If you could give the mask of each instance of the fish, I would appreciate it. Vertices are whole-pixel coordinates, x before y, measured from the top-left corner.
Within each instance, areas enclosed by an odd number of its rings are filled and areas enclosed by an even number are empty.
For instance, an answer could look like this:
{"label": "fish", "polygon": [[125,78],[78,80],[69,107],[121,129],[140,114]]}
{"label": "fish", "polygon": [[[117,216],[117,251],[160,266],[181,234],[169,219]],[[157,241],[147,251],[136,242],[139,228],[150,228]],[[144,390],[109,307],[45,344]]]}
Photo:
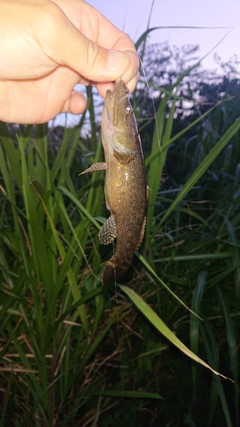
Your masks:
{"label": "fish", "polygon": [[116,248],[114,254],[107,262],[102,275],[102,283],[106,286],[113,282],[118,282],[122,275],[130,269],[134,253],[139,247],[144,236],[146,219],[147,191],[146,177],[143,152],[135,116],[129,98],[129,91],[124,81],[120,80],[116,85],[114,91],[107,90],[102,112],[101,132],[104,152],[105,162],[96,163],[91,166],[82,173],[91,173],[105,169],[105,183],[104,187],[106,206],[110,212],[110,216],[103,225],[99,233],[100,244],[107,245],[116,241]]}

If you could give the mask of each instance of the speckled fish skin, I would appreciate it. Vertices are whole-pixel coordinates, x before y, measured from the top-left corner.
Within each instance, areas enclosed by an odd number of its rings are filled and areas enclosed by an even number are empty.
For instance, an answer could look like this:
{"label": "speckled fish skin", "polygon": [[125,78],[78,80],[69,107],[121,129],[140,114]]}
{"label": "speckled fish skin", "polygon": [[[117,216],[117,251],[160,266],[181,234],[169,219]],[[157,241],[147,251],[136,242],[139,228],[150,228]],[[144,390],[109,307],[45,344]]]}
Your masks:
{"label": "speckled fish skin", "polygon": [[84,172],[93,172],[104,169],[106,171],[105,180],[105,196],[107,209],[110,211],[111,215],[106,221],[99,233],[100,242],[103,244],[110,244],[116,237],[116,249],[114,254],[107,263],[103,272],[102,281],[105,286],[112,282],[118,282],[120,277],[130,268],[133,255],[140,245],[144,234],[147,196],[146,176],[142,148],[136,121],[128,95],[128,89],[123,81],[119,81],[114,92],[107,91],[102,113],[102,140],[105,158],[105,163],[97,163],[93,165]]}

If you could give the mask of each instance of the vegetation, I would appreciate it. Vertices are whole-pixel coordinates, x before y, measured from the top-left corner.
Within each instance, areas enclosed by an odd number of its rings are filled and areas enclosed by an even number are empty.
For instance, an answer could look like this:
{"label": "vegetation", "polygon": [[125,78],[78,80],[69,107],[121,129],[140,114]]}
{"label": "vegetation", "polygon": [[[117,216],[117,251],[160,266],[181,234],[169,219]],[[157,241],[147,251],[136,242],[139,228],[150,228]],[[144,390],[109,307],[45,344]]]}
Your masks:
{"label": "vegetation", "polygon": [[[240,139],[239,82],[236,69],[225,69],[224,77],[215,79],[194,65],[196,49],[185,49],[182,59],[177,51],[159,62],[156,45],[145,52],[145,68],[149,84],[142,78],[133,98],[145,150],[148,184],[150,188],[145,239],[135,259],[129,287],[121,286],[103,289],[100,279],[105,260],[111,255],[112,247],[103,248],[99,245],[98,230],[108,214],[105,208],[102,173],[79,177],[79,173],[90,164],[102,160],[99,126],[95,113],[92,92],[88,89],[91,139],[86,140],[79,136],[86,117],[73,129],[63,129],[62,139],[45,125],[14,128],[0,123],[0,354],[0,426],[117,426],[220,426],[240,426],[239,409],[239,385],[240,247],[239,239],[240,217]],[[224,379],[192,360],[190,351],[216,371],[233,380]],[[170,58],[180,59],[175,70],[165,67]]]}

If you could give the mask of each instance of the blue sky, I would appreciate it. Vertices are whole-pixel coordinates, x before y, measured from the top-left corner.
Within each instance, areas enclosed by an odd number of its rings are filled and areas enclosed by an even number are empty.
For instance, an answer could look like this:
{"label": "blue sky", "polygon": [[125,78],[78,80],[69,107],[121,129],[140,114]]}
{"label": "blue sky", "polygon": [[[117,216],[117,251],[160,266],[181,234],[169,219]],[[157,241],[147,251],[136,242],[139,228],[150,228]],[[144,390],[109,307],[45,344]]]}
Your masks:
{"label": "blue sky", "polygon": [[[193,26],[216,27],[234,27],[230,33],[220,45],[215,49],[225,62],[235,53],[240,58],[240,0],[155,0],[150,25],[151,27],[160,26]],[[134,41],[143,33],[146,28],[149,14],[151,8],[152,0],[88,0],[89,3],[97,9],[119,28],[127,32]],[[171,44],[179,46],[186,44],[198,44],[200,47],[200,53],[202,57],[208,52],[228,33],[229,29],[220,29],[197,30],[189,29],[176,29],[158,30],[151,34],[149,41],[154,42],[162,42],[167,41]],[[213,53],[211,53],[208,59],[205,60],[203,65],[207,68],[215,68],[213,60]]]}
{"label": "blue sky", "polygon": [[[167,41],[172,45],[181,46],[185,44],[196,44],[200,46],[199,57],[202,57],[210,51],[229,31],[229,29],[233,27],[232,31],[215,50],[224,62],[236,53],[240,61],[240,0],[155,0],[150,25],[151,27],[162,26],[184,26],[219,27],[230,27],[223,29],[194,30],[192,29],[169,29],[153,31],[149,37],[149,42],[158,43]],[[128,33],[135,43],[138,38],[146,29],[150,10],[152,4],[152,0],[87,0],[90,4],[96,8],[111,21],[114,25]],[[213,52],[203,61],[203,66],[208,69],[217,69],[217,65],[213,62]],[[74,117],[68,113],[67,123],[71,125],[79,122],[79,116]],[[65,114],[60,114],[55,121],[55,125],[65,123]]]}

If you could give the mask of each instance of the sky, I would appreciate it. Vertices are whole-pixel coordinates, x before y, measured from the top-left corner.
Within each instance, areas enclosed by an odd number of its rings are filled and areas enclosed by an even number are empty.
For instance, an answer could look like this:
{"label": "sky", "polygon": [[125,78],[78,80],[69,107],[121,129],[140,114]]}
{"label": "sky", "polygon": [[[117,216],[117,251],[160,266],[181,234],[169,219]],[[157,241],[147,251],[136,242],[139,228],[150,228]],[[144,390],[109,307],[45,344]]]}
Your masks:
{"label": "sky", "polygon": [[[200,53],[201,57],[208,53],[225,35],[226,37],[219,46],[215,50],[224,61],[226,61],[235,54],[240,58],[240,0],[155,0],[151,17],[150,27],[163,26],[191,26],[212,27],[211,29],[200,30],[192,29],[162,29],[152,32],[148,42],[159,43],[167,41],[172,45],[196,44],[200,46]],[[142,33],[146,30],[149,15],[152,3],[152,0],[86,0],[97,9],[111,21],[115,25],[120,29],[125,31],[132,39],[135,42]],[[216,68],[213,59],[213,53],[211,53],[207,59],[203,62],[204,67],[209,68]],[[213,27],[229,27],[219,29]],[[231,32],[227,35],[231,27]]]}
{"label": "sky", "polygon": [[[225,62],[235,54],[240,59],[240,0],[155,0],[151,16],[150,27],[167,26],[179,26],[212,27],[208,29],[160,29],[152,32],[148,38],[148,42],[153,43],[158,43],[167,42],[171,45],[175,45],[179,47],[187,44],[200,45],[199,57],[203,57],[211,50],[225,37],[225,39],[208,56],[202,63],[203,67],[207,69],[217,69],[218,67],[213,58],[214,52],[218,54]],[[152,0],[86,0],[90,4],[96,8],[116,26],[127,33],[135,43],[147,27],[147,24],[152,3]],[[66,123],[71,126],[79,122],[79,116],[73,116],[68,114]],[[60,114],[54,121],[55,125],[65,123],[66,115]],[[215,27],[226,27],[219,29]]]}

